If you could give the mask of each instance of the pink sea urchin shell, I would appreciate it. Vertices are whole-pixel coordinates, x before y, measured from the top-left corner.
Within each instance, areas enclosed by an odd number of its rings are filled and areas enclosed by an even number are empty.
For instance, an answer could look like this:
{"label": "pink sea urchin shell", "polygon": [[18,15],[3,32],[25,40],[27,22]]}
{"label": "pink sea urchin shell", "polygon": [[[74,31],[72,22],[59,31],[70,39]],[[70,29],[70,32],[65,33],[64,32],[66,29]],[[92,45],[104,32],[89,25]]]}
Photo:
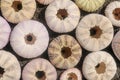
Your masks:
{"label": "pink sea urchin shell", "polygon": [[31,20],[27,20],[29,21],[24,21],[18,24],[13,30],[11,34],[10,41],[12,47],[15,52],[22,57],[27,58],[31,58],[36,57],[40,55],[46,50],[48,45],[49,39],[48,31],[47,30],[43,24],[37,21]]}
{"label": "pink sea urchin shell", "polygon": [[6,46],[9,40],[9,37],[11,30],[10,26],[5,19],[0,16],[0,49],[1,49]]}
{"label": "pink sea urchin shell", "polygon": [[80,70],[79,70],[76,68],[72,68],[68,69],[62,73],[61,78],[60,76],[60,80],[70,80],[68,79],[73,80],[82,80],[82,76]]}
{"label": "pink sea urchin shell", "polygon": [[112,48],[114,53],[119,60],[120,60],[120,31],[118,31],[114,37],[112,43]]}
{"label": "pink sea urchin shell", "polygon": [[44,59],[40,58],[36,59],[35,59],[28,63],[24,68],[22,74],[22,79],[25,80],[57,80],[57,73],[54,67],[52,66],[54,65],[50,65],[52,64],[48,61]]}

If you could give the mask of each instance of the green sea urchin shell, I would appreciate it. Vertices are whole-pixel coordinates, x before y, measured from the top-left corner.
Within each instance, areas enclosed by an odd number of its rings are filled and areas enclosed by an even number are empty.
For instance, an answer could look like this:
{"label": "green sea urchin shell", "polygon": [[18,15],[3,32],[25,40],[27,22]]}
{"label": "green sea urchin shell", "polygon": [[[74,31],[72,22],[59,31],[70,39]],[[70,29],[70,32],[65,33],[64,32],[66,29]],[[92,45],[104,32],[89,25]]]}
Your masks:
{"label": "green sea urchin shell", "polygon": [[104,4],[105,0],[75,0],[75,2],[78,6],[80,8],[85,11],[90,12],[96,11],[97,10]]}

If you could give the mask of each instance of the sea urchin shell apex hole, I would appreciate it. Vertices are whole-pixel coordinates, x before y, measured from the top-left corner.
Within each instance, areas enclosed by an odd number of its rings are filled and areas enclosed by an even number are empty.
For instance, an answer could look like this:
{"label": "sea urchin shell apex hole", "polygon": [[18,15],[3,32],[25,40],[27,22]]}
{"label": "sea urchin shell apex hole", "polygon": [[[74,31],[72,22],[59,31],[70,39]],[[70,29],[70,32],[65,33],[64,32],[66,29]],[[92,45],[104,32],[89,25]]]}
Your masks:
{"label": "sea urchin shell apex hole", "polygon": [[44,71],[37,71],[35,75],[36,76],[38,80],[46,80],[46,76]]}
{"label": "sea urchin shell apex hole", "polygon": [[64,58],[69,58],[67,57],[71,56],[72,53],[70,48],[68,47],[64,47],[61,49],[61,53]]}
{"label": "sea urchin shell apex hole", "polygon": [[102,63],[97,64],[95,67],[97,73],[100,74],[105,72],[106,68],[106,66],[104,62],[100,62]]}
{"label": "sea urchin shell apex hole", "polygon": [[102,34],[102,30],[97,26],[96,26],[90,29],[90,36],[92,36],[94,38],[100,38],[101,34]]}
{"label": "sea urchin shell apex hole", "polygon": [[4,72],[4,68],[0,67],[0,79],[2,77],[5,71]]}
{"label": "sea urchin shell apex hole", "polygon": [[69,73],[68,76],[68,80],[78,80],[78,78],[76,74],[74,73]]}
{"label": "sea urchin shell apex hole", "polygon": [[27,38],[28,41],[32,41],[32,36],[30,35],[28,35]]}
{"label": "sea urchin shell apex hole", "polygon": [[113,11],[114,18],[117,20],[120,20],[120,8],[115,8]]}
{"label": "sea urchin shell apex hole", "polygon": [[57,15],[57,17],[61,20],[65,19],[68,15],[67,10],[65,9],[59,9],[56,15]]}
{"label": "sea urchin shell apex hole", "polygon": [[26,35],[25,38],[25,42],[28,44],[34,44],[36,40],[36,36],[35,38],[34,34],[30,33]]}
{"label": "sea urchin shell apex hole", "polygon": [[16,12],[17,12],[22,9],[22,5],[21,1],[14,1],[12,5],[12,6]]}

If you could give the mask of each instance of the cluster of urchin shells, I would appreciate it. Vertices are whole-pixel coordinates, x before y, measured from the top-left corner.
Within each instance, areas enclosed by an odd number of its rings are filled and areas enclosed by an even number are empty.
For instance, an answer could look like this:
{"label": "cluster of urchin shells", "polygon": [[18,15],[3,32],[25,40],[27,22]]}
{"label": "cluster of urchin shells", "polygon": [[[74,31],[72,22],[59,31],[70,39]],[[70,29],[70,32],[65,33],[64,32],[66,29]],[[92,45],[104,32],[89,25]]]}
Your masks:
{"label": "cluster of urchin shells", "polygon": [[[4,49],[0,51],[0,80],[20,80],[18,79],[27,80],[31,80],[29,79],[36,80],[58,80],[57,76],[60,76],[59,80],[81,80],[85,78],[89,80],[89,79],[104,80],[113,78],[115,74],[117,69],[116,64],[113,57],[108,53],[104,51],[99,51],[104,49],[109,46],[113,38],[112,47],[114,52],[118,59],[120,58],[119,53],[120,52],[118,48],[119,44],[119,32],[114,38],[114,30],[113,25],[119,27],[120,27],[120,2],[116,1],[107,6],[106,2],[107,3],[115,0],[100,0],[96,1],[86,0],[33,0],[23,0],[22,2],[15,0],[16,1],[8,0],[10,1],[5,0],[1,0],[0,6],[1,10],[0,18],[0,29],[1,27],[0,34],[1,32],[0,41],[0,49]],[[92,52],[88,54],[83,62],[82,70],[73,67],[78,67],[82,66],[78,64],[81,60],[82,55],[86,54],[82,53],[83,49],[80,47],[82,47],[88,51],[95,51],[97,52]],[[97,13],[86,15],[82,14],[81,10],[88,12],[97,12],[101,11],[102,7],[106,5],[105,16],[101,14],[95,14]],[[44,14],[40,13],[41,12],[37,13],[36,8],[39,4],[43,6],[41,9],[45,10]],[[39,16],[34,16],[41,14],[44,22],[40,22]],[[21,70],[19,62],[22,62],[21,66],[25,68],[22,69],[22,78],[20,78],[21,74]],[[41,58],[42,54],[49,57],[47,59]],[[11,54],[17,53],[17,58]],[[24,61],[19,60],[19,58],[26,60],[24,65]],[[10,42],[10,49],[12,46],[12,52],[9,48],[9,40]],[[60,72],[62,71],[61,75],[57,73],[59,73],[59,69],[61,69]],[[31,60],[30,62],[26,64],[27,60]],[[105,73],[103,76],[99,75],[103,73]],[[81,14],[82,15],[86,16],[82,18]],[[33,18],[38,19],[33,21]],[[84,77],[81,77],[83,73]],[[74,34],[74,29],[76,31]],[[47,50],[49,52],[44,52]],[[90,57],[95,57],[94,59]],[[6,50],[11,52],[4,51]],[[43,15],[45,15],[44,17],[43,19]],[[12,26],[12,28],[9,27]],[[93,46],[95,47],[90,47]]]}

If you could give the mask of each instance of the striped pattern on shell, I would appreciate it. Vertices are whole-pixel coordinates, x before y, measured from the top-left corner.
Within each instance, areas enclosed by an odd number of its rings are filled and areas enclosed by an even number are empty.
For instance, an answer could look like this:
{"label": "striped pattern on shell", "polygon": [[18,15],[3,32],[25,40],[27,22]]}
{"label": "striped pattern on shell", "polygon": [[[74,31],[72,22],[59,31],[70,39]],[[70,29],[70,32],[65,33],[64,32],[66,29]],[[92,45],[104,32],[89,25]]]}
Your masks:
{"label": "striped pattern on shell", "polygon": [[0,67],[4,68],[4,72],[5,71],[3,75],[0,79],[1,80],[20,80],[21,72],[20,64],[19,63],[17,59],[13,54],[12,56],[12,53],[2,50],[0,50]]}
{"label": "striped pattern on shell", "polygon": [[[83,64],[82,68],[83,74],[86,78],[88,80],[111,80],[114,76],[116,72],[117,69],[115,61],[113,57],[108,53],[104,51],[100,51],[96,52],[93,52],[89,54],[86,56],[84,61]],[[99,63],[103,62],[104,62],[106,67],[105,72],[100,74],[98,73],[97,72],[95,68],[97,64],[98,65]]]}
{"label": "striped pattern on shell", "polygon": [[22,9],[20,11],[16,12],[13,7],[10,6],[12,5],[14,1],[20,1],[18,0],[1,0],[1,7],[2,15],[4,16],[6,20],[12,23],[18,23],[22,21],[31,19],[33,16],[36,9],[36,4],[35,0],[20,0],[22,4]]}
{"label": "striped pattern on shell", "polygon": [[[22,74],[22,79],[25,80],[32,80],[30,79],[35,80],[57,80],[57,74],[56,70],[53,66],[48,60],[40,58],[36,58],[38,59],[35,59],[29,62],[24,68]],[[35,75],[37,71],[44,71],[46,76],[46,79],[38,79]]]}
{"label": "striped pattern on shell", "polygon": [[48,5],[49,4],[55,0],[36,0],[41,4]]}
{"label": "striped pattern on shell", "polygon": [[102,8],[103,3],[104,5],[105,0],[75,0],[76,5],[77,4],[79,8],[88,12],[92,12],[98,10],[101,6]]}
{"label": "striped pattern on shell", "polygon": [[9,37],[11,30],[10,26],[4,18],[0,16],[0,49],[1,49],[6,46],[9,40]]}
{"label": "striped pattern on shell", "polygon": [[[70,0],[56,0],[50,4],[47,8],[45,12],[45,17],[47,24],[51,30],[55,31],[53,32],[64,33],[69,32],[76,28],[77,25],[79,21],[80,17],[80,13],[79,9],[76,5],[75,3],[74,3]],[[56,14],[57,14],[59,9],[66,9],[68,14],[68,16],[64,19],[62,20],[59,18],[58,17]]]}
{"label": "striped pattern on shell", "polygon": [[[80,46],[76,40],[71,36],[67,35],[63,35],[59,36],[52,41],[49,45],[48,50],[48,55],[50,60],[52,64],[56,66],[57,68],[64,69],[71,68],[75,66],[79,61],[82,55],[82,50]],[[63,47],[69,47],[70,48],[72,53],[71,56],[70,56],[66,58],[63,57],[62,52],[61,52]],[[67,54],[69,54],[68,52]]]}
{"label": "striped pattern on shell", "polygon": [[119,30],[113,39],[112,44],[112,48],[114,53],[119,60],[120,60],[120,32]]}
{"label": "striped pattern on shell", "polygon": [[[94,14],[90,14],[86,16],[80,21],[80,22],[76,30],[76,36],[78,40],[82,47],[89,51],[98,51],[103,49],[107,47],[111,42],[112,41],[114,32],[113,33],[113,28],[112,24],[109,19],[103,16],[104,15]],[[90,29],[96,26],[97,26],[102,30],[102,32],[99,38],[95,38],[91,36]]]}

